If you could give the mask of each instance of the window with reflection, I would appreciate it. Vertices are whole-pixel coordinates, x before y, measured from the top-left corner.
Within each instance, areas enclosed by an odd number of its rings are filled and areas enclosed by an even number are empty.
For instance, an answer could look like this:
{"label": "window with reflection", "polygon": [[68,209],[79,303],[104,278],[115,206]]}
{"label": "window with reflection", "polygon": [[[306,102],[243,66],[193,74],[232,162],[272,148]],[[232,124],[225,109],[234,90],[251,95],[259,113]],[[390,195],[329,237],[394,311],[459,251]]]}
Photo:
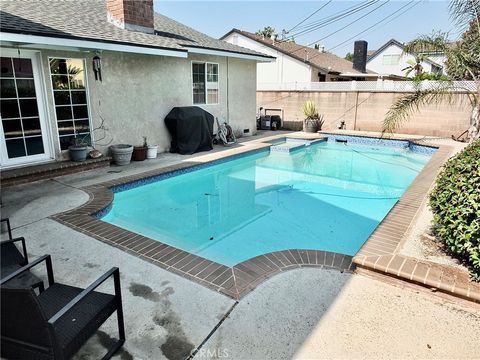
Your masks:
{"label": "window with reflection", "polygon": [[44,154],[44,146],[42,136],[32,62],[31,58],[0,57],[0,105],[1,123],[3,130],[8,157],[9,159],[40,154]]}
{"label": "window with reflection", "polygon": [[75,143],[75,138],[90,144],[90,121],[88,107],[87,92],[85,78],[85,63],[83,59],[74,59],[50,58],[50,67],[51,79],[60,144],[62,150],[66,150],[71,145]]}
{"label": "window with reflection", "polygon": [[218,64],[212,63],[201,63],[195,62],[192,63],[193,91],[193,104],[218,104],[219,83],[218,74]]}

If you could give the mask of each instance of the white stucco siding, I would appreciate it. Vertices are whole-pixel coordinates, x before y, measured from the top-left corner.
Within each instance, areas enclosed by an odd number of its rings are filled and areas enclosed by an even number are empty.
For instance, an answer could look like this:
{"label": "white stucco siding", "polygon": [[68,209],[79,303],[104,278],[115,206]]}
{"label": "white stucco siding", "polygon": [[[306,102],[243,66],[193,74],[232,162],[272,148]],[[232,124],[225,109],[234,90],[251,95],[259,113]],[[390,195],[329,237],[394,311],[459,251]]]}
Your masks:
{"label": "white stucco siding", "polygon": [[[366,63],[367,69],[376,72],[380,74],[391,74],[401,76],[405,76],[405,71],[401,71],[411,65],[407,62],[411,60],[415,61],[415,57],[412,55],[403,53],[403,49],[393,43]],[[385,64],[384,59],[385,55],[388,56],[396,55],[400,56],[399,63],[391,65]],[[423,71],[429,73],[432,71],[432,64],[429,62],[422,62]],[[409,75],[411,78],[415,75],[413,71]]]}
{"label": "white stucco siding", "polygon": [[[142,143],[142,136],[147,136],[149,144],[159,144],[159,151],[168,151],[170,147],[170,136],[164,124],[164,118],[174,106],[193,106],[191,61],[211,62],[219,64],[219,104],[198,105],[219,118],[228,119],[232,128],[239,133],[248,128],[253,134],[256,130],[255,116],[256,112],[256,62],[223,57],[195,55],[185,59],[104,51],[101,55],[103,82],[95,81],[92,65],[93,53],[42,50],[41,53],[47,98],[47,105],[51,130],[53,136],[56,158],[60,158],[61,154],[59,146],[51,84],[49,77],[48,57],[71,58],[85,58],[91,116],[94,128],[100,124],[100,116],[105,119],[105,125],[108,129],[107,140],[111,139],[113,144],[124,143],[138,145]],[[99,144],[98,149],[106,153],[107,148]]]}
{"label": "white stucco siding", "polygon": [[274,83],[297,82],[310,82],[312,79],[312,71],[310,66],[283,53],[240,34],[236,33],[232,33],[223,39],[230,43],[244,47],[276,58],[276,60],[272,62],[262,63],[257,63],[257,83]]}

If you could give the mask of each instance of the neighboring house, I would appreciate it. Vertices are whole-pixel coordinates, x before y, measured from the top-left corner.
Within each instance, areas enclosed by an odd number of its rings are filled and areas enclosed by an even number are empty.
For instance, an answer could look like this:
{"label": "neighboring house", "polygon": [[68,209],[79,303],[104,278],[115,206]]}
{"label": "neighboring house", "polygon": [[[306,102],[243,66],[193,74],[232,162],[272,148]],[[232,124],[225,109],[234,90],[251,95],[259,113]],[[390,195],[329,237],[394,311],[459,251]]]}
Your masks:
{"label": "neighboring house", "polygon": [[[91,131],[98,126],[103,118],[108,129],[107,140],[112,139],[114,143],[142,144],[142,136],[147,136],[150,144],[159,144],[160,151],[168,150],[171,140],[164,124],[164,117],[173,107],[198,105],[218,117],[228,119],[234,130],[256,132],[256,65],[258,61],[273,61],[272,57],[212,38],[153,11],[153,0],[135,1],[130,0],[44,1],[2,1],[0,17],[1,74],[1,109],[0,164],[3,168],[62,159],[76,137],[92,136],[94,144],[96,134]],[[107,148],[97,145],[104,153]]]}
{"label": "neighboring house", "polygon": [[372,71],[363,72],[361,68],[354,68],[352,62],[325,51],[323,47],[316,49],[297,44],[292,41],[283,41],[272,38],[267,38],[245,31],[234,29],[220,38],[229,43],[263,53],[276,58],[275,62],[257,64],[257,83],[288,83],[297,82],[301,83],[310,82],[340,81],[363,80],[375,80],[380,76]]}
{"label": "neighboring house", "polygon": [[[402,70],[410,66],[409,60],[415,61],[415,56],[408,53],[404,53],[404,45],[396,40],[392,39],[377,50],[370,53],[367,59],[367,69],[378,73],[389,74],[400,76],[406,76],[406,70]],[[424,72],[429,73],[444,73],[444,69],[443,65],[446,57],[442,54],[436,53],[434,54],[425,54],[429,56],[425,61],[421,62],[422,67]],[[408,75],[412,78],[415,74],[414,70]]]}

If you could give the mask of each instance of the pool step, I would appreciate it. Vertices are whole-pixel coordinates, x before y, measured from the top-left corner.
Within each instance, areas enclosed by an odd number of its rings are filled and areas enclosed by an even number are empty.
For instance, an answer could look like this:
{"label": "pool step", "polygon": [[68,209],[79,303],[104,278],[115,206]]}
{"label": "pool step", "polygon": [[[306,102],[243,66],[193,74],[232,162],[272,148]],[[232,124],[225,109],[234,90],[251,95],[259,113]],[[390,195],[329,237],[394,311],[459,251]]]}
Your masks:
{"label": "pool step", "polygon": [[307,146],[321,142],[327,141],[326,136],[325,138],[315,139],[310,139],[290,138],[286,138],[285,143],[270,146],[270,153],[279,153],[290,154]]}

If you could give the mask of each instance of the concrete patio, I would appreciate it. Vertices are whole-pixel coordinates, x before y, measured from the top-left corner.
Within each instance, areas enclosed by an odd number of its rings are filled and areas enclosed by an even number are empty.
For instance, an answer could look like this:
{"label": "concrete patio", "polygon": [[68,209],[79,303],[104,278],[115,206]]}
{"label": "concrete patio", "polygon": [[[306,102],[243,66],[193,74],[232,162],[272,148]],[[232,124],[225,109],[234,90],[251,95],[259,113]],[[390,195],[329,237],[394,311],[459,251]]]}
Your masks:
{"label": "concrete patio", "polygon": [[[76,207],[87,201],[88,197],[80,187],[172,164],[187,159],[179,155],[162,154],[157,160],[132,164],[126,167],[114,167],[61,177],[35,183],[2,189],[2,217],[11,217],[14,236],[25,236],[31,259],[44,254],[52,254],[55,275],[57,281],[80,286],[86,286],[111,267],[120,267],[127,338],[125,345],[115,358],[122,359],[183,359],[193,352],[196,358],[261,359],[376,358],[472,359],[478,357],[478,344],[480,336],[480,307],[473,303],[438,295],[414,286],[371,277],[363,274],[348,274],[333,270],[301,268],[277,275],[261,285],[238,302],[129,254],[66,227],[48,217]],[[77,359],[99,359],[116,334],[115,319],[110,319],[78,354]]]}

